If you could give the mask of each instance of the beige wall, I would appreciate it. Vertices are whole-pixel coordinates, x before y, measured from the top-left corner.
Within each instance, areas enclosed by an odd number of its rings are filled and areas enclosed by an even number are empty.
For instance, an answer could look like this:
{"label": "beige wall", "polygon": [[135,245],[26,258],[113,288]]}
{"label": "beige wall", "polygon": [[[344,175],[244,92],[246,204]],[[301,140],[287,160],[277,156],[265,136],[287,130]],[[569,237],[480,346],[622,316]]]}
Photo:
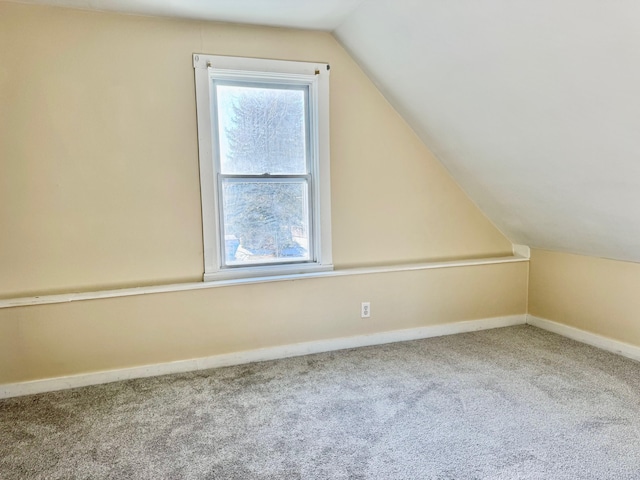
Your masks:
{"label": "beige wall", "polygon": [[[186,359],[300,342],[343,337],[458,321],[525,313],[527,263],[497,265],[298,280],[284,283],[269,283],[152,295],[127,297],[0,310],[0,384],[49,377]],[[360,303],[364,299],[372,302],[372,316],[368,319],[360,319]]]}
{"label": "beige wall", "polygon": [[533,249],[530,265],[529,314],[561,323],[617,340],[640,346],[640,264]]}
{"label": "beige wall", "polygon": [[[192,53],[204,53],[327,62],[331,64],[331,146],[333,241],[334,262],[337,268],[510,254],[511,244],[472,203],[330,34],[89,12],[0,2],[0,280],[0,298],[73,291],[84,291],[200,280],[203,272],[202,240]],[[526,264],[311,280],[0,310],[0,383],[209,355],[257,347],[492,316],[526,312]],[[361,300],[371,300],[374,318],[366,323],[357,315]]]}
{"label": "beige wall", "polygon": [[338,267],[509,253],[511,245],[474,206],[330,34],[170,20],[0,3],[0,157],[3,163],[0,178],[0,295],[6,297],[52,292],[75,291],[201,279],[203,269],[194,80],[192,53],[205,53],[330,62],[331,70],[331,136],[334,261]]}

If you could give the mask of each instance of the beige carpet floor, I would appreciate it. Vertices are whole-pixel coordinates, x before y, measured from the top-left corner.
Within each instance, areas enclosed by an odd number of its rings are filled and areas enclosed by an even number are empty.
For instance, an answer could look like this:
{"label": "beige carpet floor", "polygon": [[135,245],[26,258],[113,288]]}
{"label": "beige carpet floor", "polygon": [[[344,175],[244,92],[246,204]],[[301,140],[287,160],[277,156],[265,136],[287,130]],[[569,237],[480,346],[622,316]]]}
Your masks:
{"label": "beige carpet floor", "polygon": [[640,479],[640,364],[526,325],[459,335],[350,350],[186,374],[143,379],[0,401],[0,479],[27,479],[583,479]]}

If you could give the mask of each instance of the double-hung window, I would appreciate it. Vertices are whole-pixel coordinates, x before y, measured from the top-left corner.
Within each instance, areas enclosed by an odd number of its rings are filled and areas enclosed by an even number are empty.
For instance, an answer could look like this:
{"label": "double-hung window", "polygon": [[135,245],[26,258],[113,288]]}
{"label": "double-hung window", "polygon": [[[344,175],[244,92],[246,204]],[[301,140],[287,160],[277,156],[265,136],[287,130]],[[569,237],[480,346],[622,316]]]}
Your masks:
{"label": "double-hung window", "polygon": [[329,168],[329,68],[327,64],[204,55],[194,54],[204,245],[204,280],[216,280],[306,273],[331,269],[331,241]]}

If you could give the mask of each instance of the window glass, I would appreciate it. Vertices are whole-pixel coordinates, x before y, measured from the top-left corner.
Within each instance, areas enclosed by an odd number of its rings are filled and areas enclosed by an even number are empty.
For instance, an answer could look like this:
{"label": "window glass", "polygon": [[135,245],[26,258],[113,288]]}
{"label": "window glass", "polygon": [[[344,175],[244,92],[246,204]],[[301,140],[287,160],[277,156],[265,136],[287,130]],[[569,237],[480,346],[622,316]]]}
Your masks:
{"label": "window glass", "polygon": [[248,86],[216,84],[216,88],[220,161],[221,174],[298,174],[307,172],[307,155],[306,88],[267,88]]}
{"label": "window glass", "polygon": [[226,265],[242,265],[262,263],[285,262],[295,260],[310,260],[309,251],[309,224],[308,191],[306,181],[272,182],[257,182],[231,180],[223,182],[223,209],[225,240],[224,247],[225,252],[224,256]]}

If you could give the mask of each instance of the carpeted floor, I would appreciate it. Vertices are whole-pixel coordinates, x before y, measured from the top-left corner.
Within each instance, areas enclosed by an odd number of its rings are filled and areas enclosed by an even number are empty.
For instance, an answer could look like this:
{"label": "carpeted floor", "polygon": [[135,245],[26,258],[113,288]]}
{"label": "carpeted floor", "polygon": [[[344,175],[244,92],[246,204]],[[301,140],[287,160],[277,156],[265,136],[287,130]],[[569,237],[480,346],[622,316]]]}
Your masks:
{"label": "carpeted floor", "polygon": [[0,401],[0,479],[23,479],[579,479],[640,479],[640,364],[529,326],[521,326],[192,373],[138,380]]}

